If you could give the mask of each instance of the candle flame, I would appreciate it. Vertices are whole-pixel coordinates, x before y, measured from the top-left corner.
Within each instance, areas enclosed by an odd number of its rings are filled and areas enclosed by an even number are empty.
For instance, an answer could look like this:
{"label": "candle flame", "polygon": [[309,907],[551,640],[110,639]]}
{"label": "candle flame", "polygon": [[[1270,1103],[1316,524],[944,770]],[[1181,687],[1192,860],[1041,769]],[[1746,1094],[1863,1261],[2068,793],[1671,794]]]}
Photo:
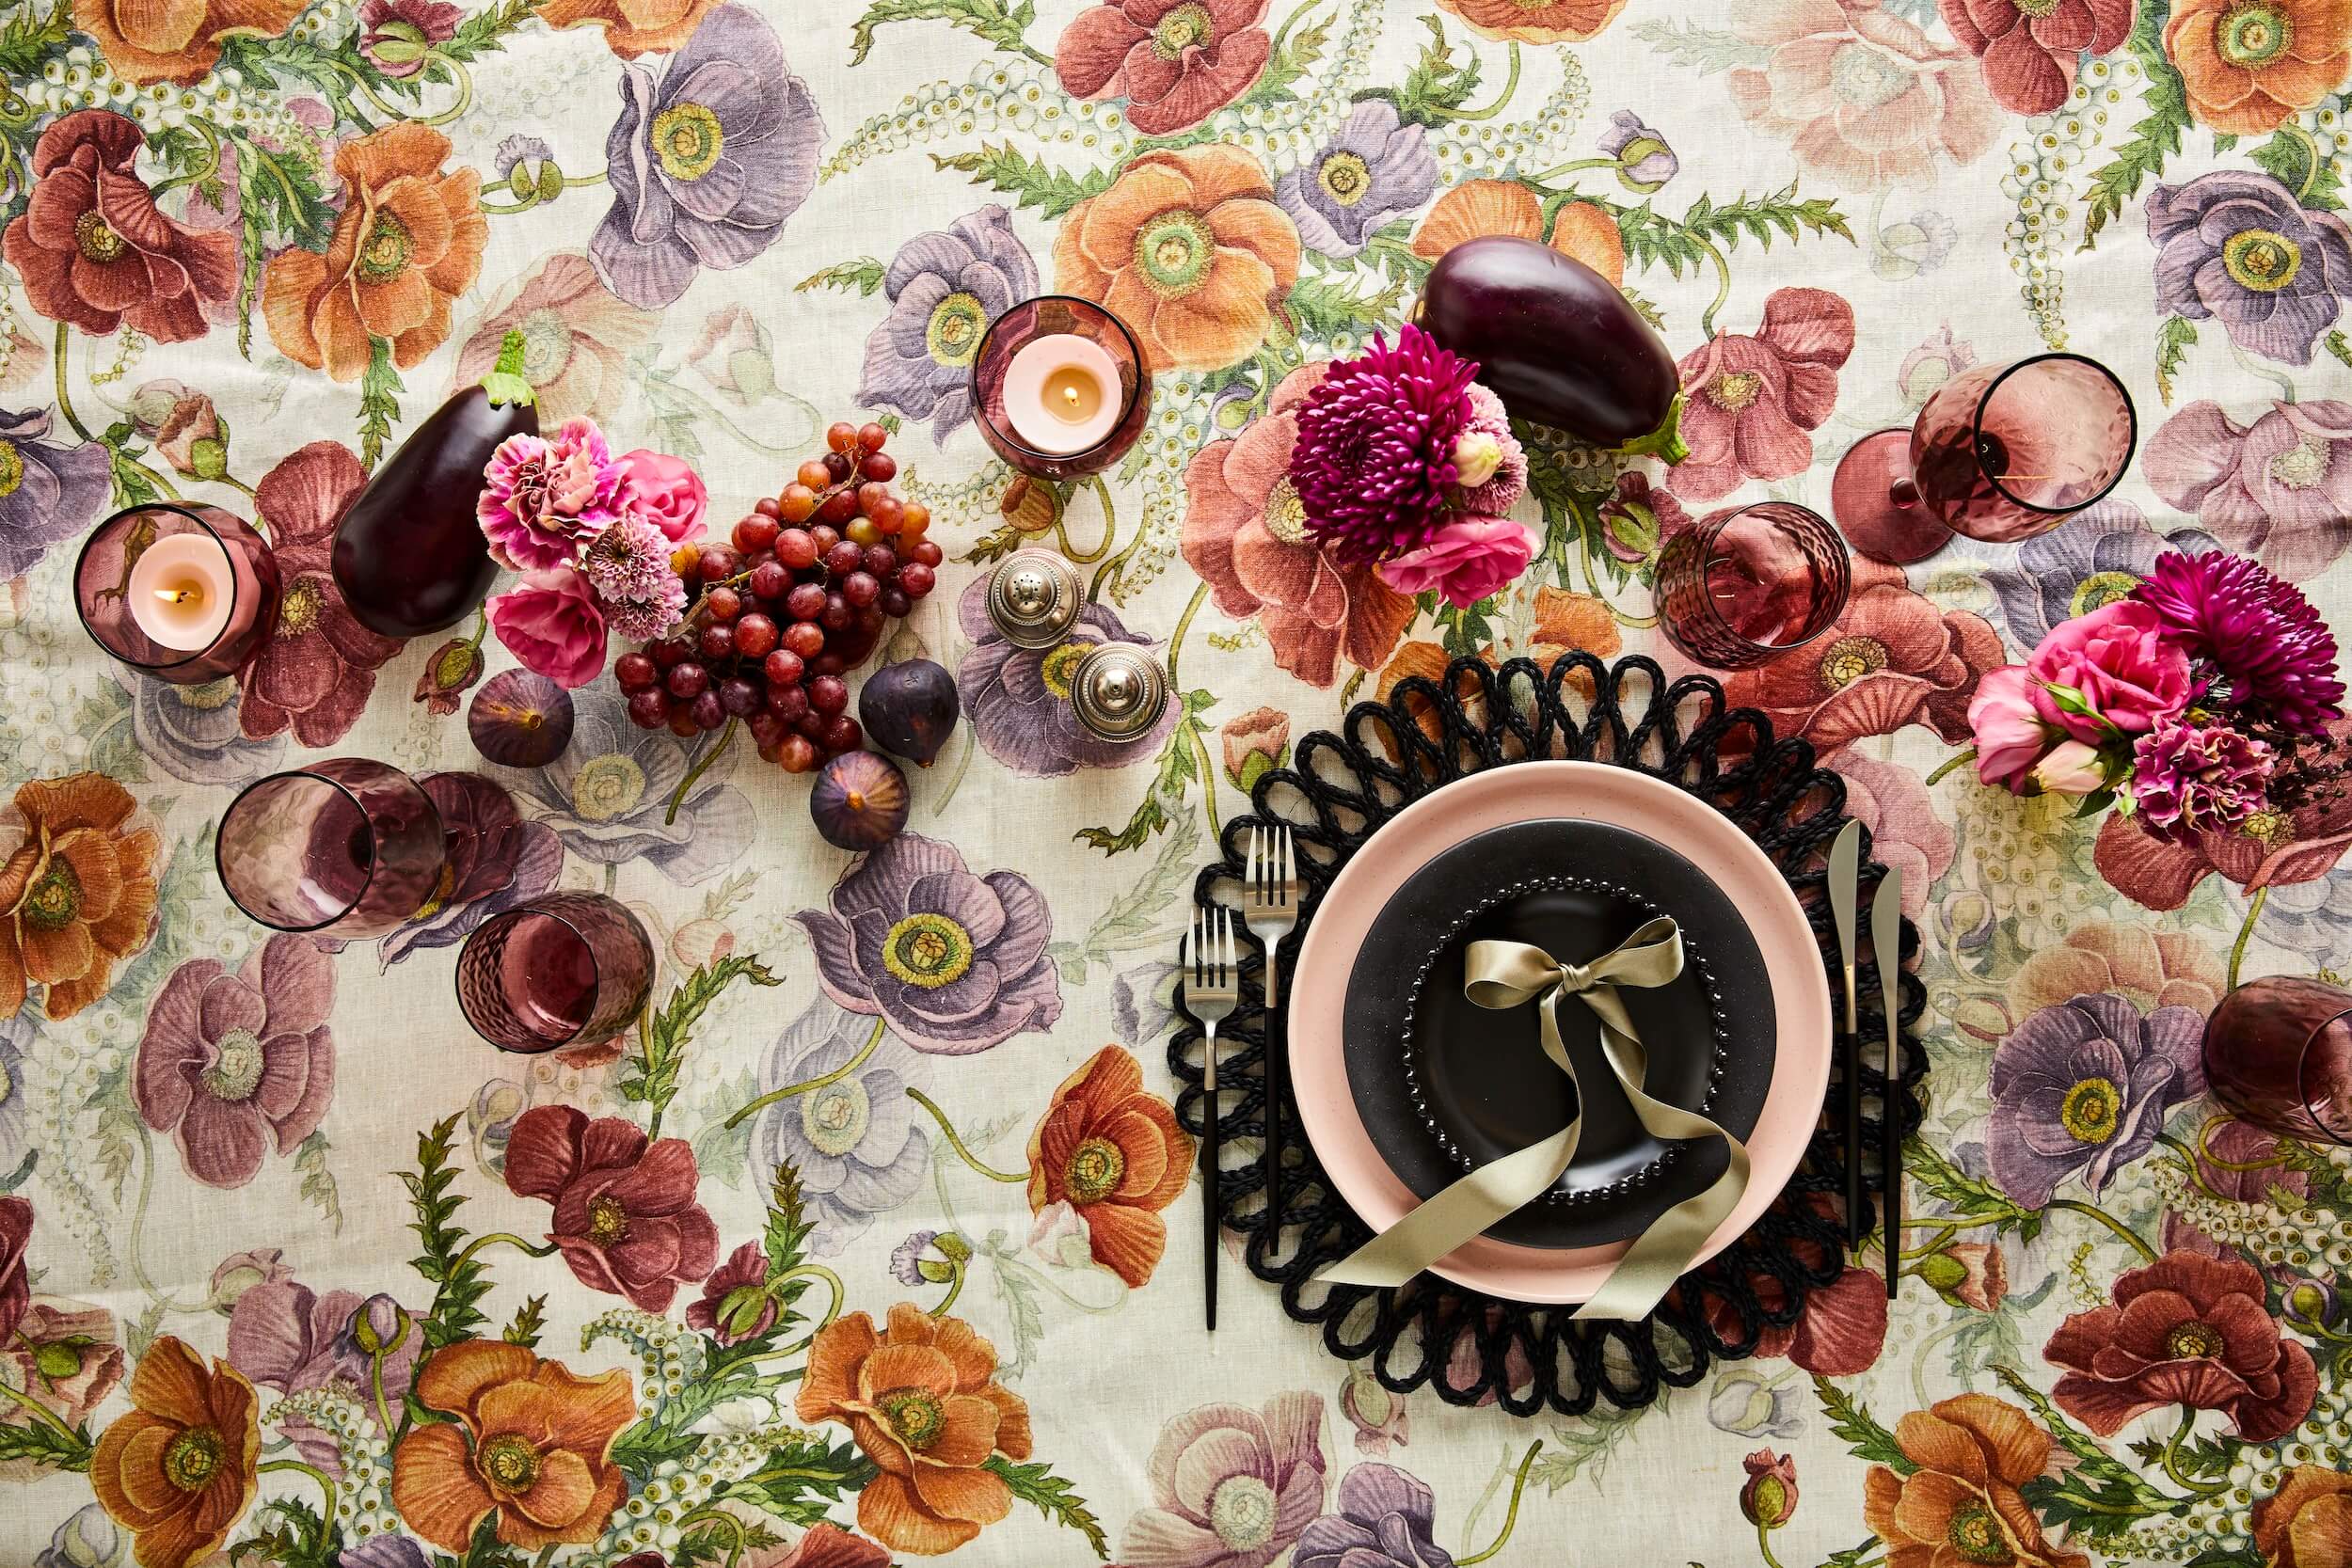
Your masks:
{"label": "candle flame", "polygon": [[158,599],[167,603],[176,604],[200,600],[202,596],[200,589],[192,586],[178,588],[160,588],[153,591]]}
{"label": "candle flame", "polygon": [[1064,386],[1063,390],[1064,397],[1069,404],[1074,406],[1079,403],[1079,393],[1075,387]]}

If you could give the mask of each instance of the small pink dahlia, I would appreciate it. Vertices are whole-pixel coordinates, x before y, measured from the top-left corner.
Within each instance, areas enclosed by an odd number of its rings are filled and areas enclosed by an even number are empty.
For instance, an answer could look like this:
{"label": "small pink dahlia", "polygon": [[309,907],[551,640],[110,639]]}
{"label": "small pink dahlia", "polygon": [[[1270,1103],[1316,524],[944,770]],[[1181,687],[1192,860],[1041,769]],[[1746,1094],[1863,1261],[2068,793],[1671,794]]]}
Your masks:
{"label": "small pink dahlia", "polygon": [[1526,493],[1529,467],[1523,448],[1511,431],[1508,415],[1499,396],[1484,386],[1473,382],[1468,388],[1471,415],[1457,438],[1454,454],[1461,491],[1459,510],[1476,516],[1501,517]]}
{"label": "small pink dahlia", "polygon": [[580,417],[566,421],[552,439],[531,436],[512,436],[498,446],[485,470],[485,485],[477,503],[477,516],[493,553],[503,564],[523,571],[546,570],[573,562],[578,546],[601,532],[628,511],[629,483],[626,467],[615,462],[603,434],[592,420]]}
{"label": "small pink dahlia", "polygon": [[2193,658],[2208,662],[2226,683],[2231,705],[2257,709],[2288,730],[2310,736],[2324,735],[2328,721],[2342,716],[2345,684],[2338,675],[2338,648],[2334,637],[2303,594],[2251,558],[2218,550],[2194,555],[2174,551],[2160,555],[2133,596],[2153,609]]}
{"label": "small pink dahlia", "polygon": [[2134,752],[2134,771],[2128,789],[2144,825],[2154,836],[2182,843],[2202,832],[2236,828],[2263,808],[2276,755],[2271,746],[2220,724],[2175,718],[2137,739]]}
{"label": "small pink dahlia", "polygon": [[1296,441],[1288,472],[1308,529],[1328,544],[1332,554],[1344,563],[1375,563],[1425,545],[1453,510],[1449,493],[1456,486],[1455,444],[1474,412],[1468,391],[1479,366],[1442,348],[1416,325],[1406,324],[1392,347],[1383,336],[1356,358],[1336,361],[1298,411]]}
{"label": "small pink dahlia", "polygon": [[634,641],[649,641],[666,633],[679,620],[687,599],[684,584],[670,563],[671,542],[659,526],[632,514],[606,528],[588,546],[582,558],[583,570],[604,603],[609,623],[617,635]]}

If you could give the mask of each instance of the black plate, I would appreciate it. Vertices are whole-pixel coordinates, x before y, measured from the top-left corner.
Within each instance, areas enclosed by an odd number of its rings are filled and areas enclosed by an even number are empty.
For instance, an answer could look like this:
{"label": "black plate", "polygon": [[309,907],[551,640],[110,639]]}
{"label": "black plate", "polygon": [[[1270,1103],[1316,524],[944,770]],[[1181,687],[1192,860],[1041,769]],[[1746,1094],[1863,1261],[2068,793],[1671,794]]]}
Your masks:
{"label": "black plate", "polygon": [[[1776,1017],[1765,961],[1737,907],[1700,868],[1662,844],[1621,827],[1576,819],[1540,819],[1490,830],[1438,854],[1409,877],[1375,916],[1353,963],[1345,1000],[1344,1048],[1351,1095],[1373,1144],[1406,1188],[1425,1199],[1474,1166],[1554,1132],[1575,1113],[1575,1091],[1541,1054],[1535,1008],[1479,1009],[1460,994],[1468,942],[1498,937],[1532,942],[1567,961],[1585,962],[1613,947],[1653,914],[1671,914],[1682,927],[1691,962],[1672,987],[1619,990],[1649,1052],[1648,1092],[1706,1114],[1737,1137],[1752,1132],[1768,1093],[1776,1054]],[[1716,1145],[1662,1146],[1644,1132],[1611,1080],[1589,1011],[1572,1001],[1562,1007],[1563,1039],[1592,1099],[1577,1160],[1556,1191],[1491,1227],[1496,1239],[1534,1247],[1579,1247],[1625,1240],[1721,1174],[1727,1154]]]}

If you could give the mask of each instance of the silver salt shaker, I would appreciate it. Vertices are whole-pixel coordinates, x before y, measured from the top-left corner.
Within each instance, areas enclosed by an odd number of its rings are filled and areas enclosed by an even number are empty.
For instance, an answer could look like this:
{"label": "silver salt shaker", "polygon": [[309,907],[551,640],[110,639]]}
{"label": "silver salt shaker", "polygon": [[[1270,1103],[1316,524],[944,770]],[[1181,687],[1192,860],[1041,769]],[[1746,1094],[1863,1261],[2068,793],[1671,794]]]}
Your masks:
{"label": "silver salt shaker", "polygon": [[1009,642],[1021,649],[1037,650],[1054,647],[1065,640],[1077,619],[1084,592],[1076,570],[1059,553],[1025,547],[1006,557],[992,572],[986,597],[987,610],[993,625]]}
{"label": "silver salt shaker", "polygon": [[1113,742],[1133,741],[1152,732],[1168,701],[1168,680],[1163,665],[1142,645],[1126,642],[1099,642],[1080,659],[1071,676],[1071,701],[1083,726],[1095,736]]}

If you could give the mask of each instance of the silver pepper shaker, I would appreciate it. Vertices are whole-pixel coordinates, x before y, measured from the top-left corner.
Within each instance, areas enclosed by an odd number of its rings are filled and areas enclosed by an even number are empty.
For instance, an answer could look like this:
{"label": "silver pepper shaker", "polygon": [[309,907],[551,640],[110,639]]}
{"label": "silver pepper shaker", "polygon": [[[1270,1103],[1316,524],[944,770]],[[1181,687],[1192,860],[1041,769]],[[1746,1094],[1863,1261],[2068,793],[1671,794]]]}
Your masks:
{"label": "silver pepper shaker", "polygon": [[1097,644],[1081,658],[1071,675],[1071,698],[1078,718],[1089,734],[1115,743],[1135,740],[1152,732],[1169,699],[1166,669],[1146,648],[1131,642],[1104,642]]}
{"label": "silver pepper shaker", "polygon": [[986,600],[989,616],[999,632],[1016,647],[1031,650],[1051,648],[1065,641],[1078,615],[1084,591],[1076,570],[1059,553],[1025,547],[1006,557],[992,572]]}

